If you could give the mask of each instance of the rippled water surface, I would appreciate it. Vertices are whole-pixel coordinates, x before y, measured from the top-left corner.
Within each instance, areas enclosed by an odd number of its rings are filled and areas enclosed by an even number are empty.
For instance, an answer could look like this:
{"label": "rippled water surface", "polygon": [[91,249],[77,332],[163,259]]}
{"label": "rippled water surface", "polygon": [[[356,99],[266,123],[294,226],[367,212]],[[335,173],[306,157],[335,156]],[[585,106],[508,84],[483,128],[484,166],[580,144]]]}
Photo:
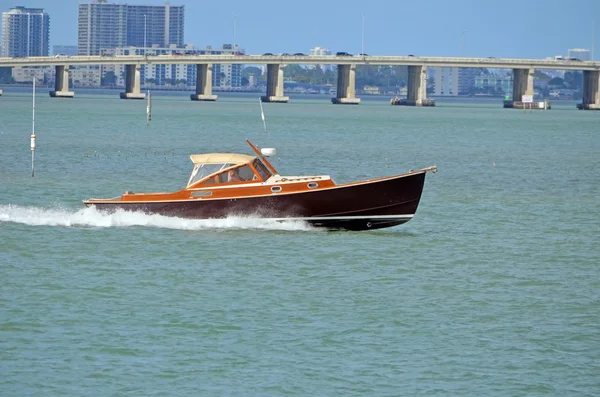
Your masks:
{"label": "rippled water surface", "polygon": [[[31,94],[5,88],[0,103],[0,396],[195,396],[199,395],[300,396],[368,395],[479,396],[596,396],[600,394],[600,113],[577,111],[574,104],[555,103],[552,110],[529,113],[501,108],[501,101],[478,102],[438,100],[438,107],[428,109],[393,107],[386,100],[366,99],[358,106],[334,106],[325,97],[293,97],[289,104],[264,104],[268,132],[264,131],[257,97],[222,95],[216,103],[197,103],[182,94],[154,94],[152,125],[145,126],[145,101],[120,101],[117,93],[78,92],[73,100],[50,99],[43,91],[36,104],[36,177],[30,177]],[[125,191],[171,191],[185,186],[191,167],[188,154],[217,151],[250,152],[243,139],[279,149],[275,164],[282,174],[331,174],[338,183],[392,174],[436,164],[440,172],[427,175],[421,204],[415,218],[403,226],[371,232],[325,232],[300,223],[281,224],[246,218],[202,221],[123,213],[109,215],[82,208],[82,198],[116,196]]]}

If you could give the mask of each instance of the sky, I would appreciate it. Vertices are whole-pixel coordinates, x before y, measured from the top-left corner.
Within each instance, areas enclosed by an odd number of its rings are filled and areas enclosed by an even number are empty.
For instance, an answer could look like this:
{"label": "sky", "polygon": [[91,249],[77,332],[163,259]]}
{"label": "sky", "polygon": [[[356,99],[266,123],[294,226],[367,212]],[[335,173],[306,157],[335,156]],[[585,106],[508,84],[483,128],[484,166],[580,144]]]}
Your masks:
{"label": "sky", "polygon": [[[568,48],[594,48],[594,58],[600,61],[600,0],[369,0],[277,0],[249,1],[245,0],[210,1],[202,0],[171,0],[171,5],[185,5],[185,42],[202,48],[207,45],[220,46],[235,40],[248,54],[309,52],[311,48],[318,46],[327,48],[334,52],[343,51],[355,54],[364,52],[370,55],[402,55],[537,58],[567,54]],[[50,44],[77,45],[77,5],[89,1],[73,0],[0,0],[0,10],[5,11],[16,5],[44,8],[50,16]],[[116,3],[162,5],[164,0],[129,0],[125,1],[110,1]]]}

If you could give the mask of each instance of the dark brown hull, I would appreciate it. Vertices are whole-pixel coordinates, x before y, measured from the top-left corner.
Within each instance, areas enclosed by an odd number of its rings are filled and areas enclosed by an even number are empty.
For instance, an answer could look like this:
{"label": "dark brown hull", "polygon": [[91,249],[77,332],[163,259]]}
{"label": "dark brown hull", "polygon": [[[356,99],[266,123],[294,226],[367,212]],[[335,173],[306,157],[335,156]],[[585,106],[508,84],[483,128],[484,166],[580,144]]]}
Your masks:
{"label": "dark brown hull", "polygon": [[301,220],[318,227],[323,227],[331,229],[366,230],[395,226],[409,221],[416,212],[421,197],[426,172],[418,172],[410,174],[354,184],[350,184],[298,193],[282,193],[265,196],[219,199],[205,199],[150,202],[131,202],[123,201],[106,203],[98,202],[85,204],[89,206],[94,206],[100,210],[115,210],[119,209],[186,218],[199,219],[224,218],[228,216],[245,216],[267,218],[281,220]]}

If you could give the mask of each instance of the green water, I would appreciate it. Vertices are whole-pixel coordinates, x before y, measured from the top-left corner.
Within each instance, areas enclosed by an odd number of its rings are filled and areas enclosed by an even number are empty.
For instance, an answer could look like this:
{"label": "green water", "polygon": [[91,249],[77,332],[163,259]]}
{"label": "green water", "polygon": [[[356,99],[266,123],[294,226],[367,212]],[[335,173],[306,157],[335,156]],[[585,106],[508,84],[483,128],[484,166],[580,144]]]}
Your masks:
{"label": "green water", "polygon": [[[36,176],[31,179],[31,94],[7,89],[0,99],[0,396],[401,396],[596,396],[600,394],[600,113],[577,111],[573,104],[553,103],[553,110],[528,113],[502,108],[499,101],[469,102],[439,100],[436,109],[394,107],[384,100],[365,100],[358,106],[332,106],[325,97],[293,97],[289,104],[264,104],[268,132],[263,129],[257,97],[222,95],[216,103],[197,103],[182,95],[153,95],[153,119],[149,127],[145,122],[146,102],[118,100],[118,93],[77,92],[73,100],[50,99],[43,91],[36,102]],[[102,214],[82,206],[81,199],[116,196],[125,191],[172,191],[185,185],[192,166],[188,154],[216,151],[250,152],[243,139],[279,150],[274,164],[282,174],[331,174],[337,183],[382,176],[437,164],[440,172],[427,175],[421,204],[415,218],[403,226],[371,232],[325,232],[300,224],[281,225],[253,219],[198,221],[133,214]]]}

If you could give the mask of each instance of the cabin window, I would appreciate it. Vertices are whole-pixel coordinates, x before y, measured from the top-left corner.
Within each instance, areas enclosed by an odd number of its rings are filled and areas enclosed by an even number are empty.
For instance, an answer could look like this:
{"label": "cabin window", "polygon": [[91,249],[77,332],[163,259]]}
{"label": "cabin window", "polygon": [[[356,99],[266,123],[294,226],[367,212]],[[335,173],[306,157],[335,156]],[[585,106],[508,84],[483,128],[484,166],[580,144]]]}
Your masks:
{"label": "cabin window", "polygon": [[256,169],[258,173],[265,182],[271,175],[267,168],[266,167],[260,160],[256,159],[253,163],[254,168]]}
{"label": "cabin window", "polygon": [[206,177],[207,176],[217,172],[225,168],[233,166],[235,164],[227,163],[223,163],[221,164],[200,164],[195,167],[192,173],[188,186],[189,186]]}
{"label": "cabin window", "polygon": [[272,186],[271,189],[272,192],[275,193],[280,192],[282,190],[281,186]]}
{"label": "cabin window", "polygon": [[316,188],[318,187],[318,183],[314,182],[311,182],[307,184],[308,188]]}
{"label": "cabin window", "polygon": [[251,181],[255,175],[251,167],[247,165],[241,167],[230,169],[220,174],[219,177],[220,183],[239,182]]}

